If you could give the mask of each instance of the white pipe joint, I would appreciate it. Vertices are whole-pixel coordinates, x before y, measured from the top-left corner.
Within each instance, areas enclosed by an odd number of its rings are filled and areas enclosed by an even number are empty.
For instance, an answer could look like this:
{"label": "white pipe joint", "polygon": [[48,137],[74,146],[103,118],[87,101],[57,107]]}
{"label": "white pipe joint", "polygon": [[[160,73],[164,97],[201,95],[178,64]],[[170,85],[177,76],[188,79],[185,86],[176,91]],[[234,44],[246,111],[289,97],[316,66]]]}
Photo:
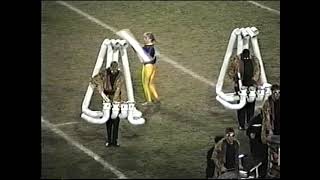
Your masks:
{"label": "white pipe joint", "polygon": [[246,29],[247,28],[241,28],[241,32],[243,37],[249,36],[249,34]]}
{"label": "white pipe joint", "polygon": [[245,29],[251,38],[256,36],[256,34],[251,30],[252,29],[248,27]]}
{"label": "white pipe joint", "polygon": [[121,44],[120,44],[119,40],[111,39],[111,44],[114,49],[116,49],[120,48]]}
{"label": "white pipe joint", "polygon": [[142,112],[140,112],[140,111],[135,108],[137,107],[134,107],[133,112],[133,116],[136,117],[142,117]]}
{"label": "white pipe joint", "polygon": [[118,102],[113,102],[112,104],[112,108],[111,119],[116,119],[118,116],[120,110],[119,106],[120,108],[120,103]]}
{"label": "white pipe joint", "polygon": [[127,48],[129,45],[126,40],[119,40],[120,46],[124,47],[122,48]]}
{"label": "white pipe joint", "polygon": [[109,39],[105,39],[102,44],[101,46],[105,46],[104,45],[106,46],[110,44],[111,43]]}
{"label": "white pipe joint", "polygon": [[103,116],[101,118],[97,118],[89,116],[83,113],[81,114],[81,118],[85,119],[87,121],[94,124],[102,124],[106,123],[109,119],[110,115],[111,103],[103,103]]}
{"label": "white pipe joint", "polygon": [[272,94],[271,87],[272,85],[268,83],[264,83],[262,87],[264,90],[264,100],[267,100],[270,95]]}
{"label": "white pipe joint", "polygon": [[257,95],[256,100],[259,101],[263,101],[265,94],[265,90],[263,88],[259,87],[258,88],[256,93]]}
{"label": "white pipe joint", "polygon": [[251,31],[256,35],[253,36],[257,36],[259,34],[259,30],[255,27],[251,27]]}
{"label": "white pipe joint", "polygon": [[247,97],[247,90],[248,90],[247,86],[242,86],[240,90],[240,93],[239,93],[241,97]]}
{"label": "white pipe joint", "polygon": [[128,117],[128,104],[127,103],[123,103],[120,105],[121,113],[120,112],[119,117],[120,119],[124,119]]}
{"label": "white pipe joint", "polygon": [[240,102],[237,104],[232,104],[220,98],[220,96],[216,96],[217,101],[218,101],[225,107],[229,109],[236,110],[243,108],[246,103],[246,97],[241,96],[240,98]]}
{"label": "white pipe joint", "polygon": [[142,117],[137,117],[133,116],[133,112],[135,108],[135,106],[134,102],[128,102],[128,116],[127,118],[130,123],[134,125],[140,125],[145,123],[145,119],[141,118]]}
{"label": "white pipe joint", "polygon": [[97,118],[101,118],[103,116],[103,112],[99,111],[93,111],[87,108],[82,108],[82,112],[87,115],[91,117]]}
{"label": "white pipe joint", "polygon": [[250,86],[249,89],[249,93],[247,97],[247,101],[249,102],[253,102],[256,98],[257,94],[256,96],[256,91],[254,87],[252,86]]}
{"label": "white pipe joint", "polygon": [[241,35],[241,29],[237,28],[232,32],[236,35]]}
{"label": "white pipe joint", "polygon": [[216,93],[218,94],[217,95],[222,99],[225,101],[232,102],[239,100],[240,100],[240,97],[234,93],[228,93],[226,94],[221,91],[220,91]]}

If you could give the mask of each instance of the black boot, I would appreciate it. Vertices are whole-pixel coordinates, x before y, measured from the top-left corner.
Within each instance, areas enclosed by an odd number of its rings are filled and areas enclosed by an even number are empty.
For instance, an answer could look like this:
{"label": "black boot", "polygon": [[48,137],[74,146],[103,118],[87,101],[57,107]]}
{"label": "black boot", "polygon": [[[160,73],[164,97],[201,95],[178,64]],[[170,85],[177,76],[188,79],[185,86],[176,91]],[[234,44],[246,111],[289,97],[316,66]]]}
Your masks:
{"label": "black boot", "polygon": [[116,147],[120,147],[120,144],[118,144],[117,140],[114,140],[112,144],[112,145]]}

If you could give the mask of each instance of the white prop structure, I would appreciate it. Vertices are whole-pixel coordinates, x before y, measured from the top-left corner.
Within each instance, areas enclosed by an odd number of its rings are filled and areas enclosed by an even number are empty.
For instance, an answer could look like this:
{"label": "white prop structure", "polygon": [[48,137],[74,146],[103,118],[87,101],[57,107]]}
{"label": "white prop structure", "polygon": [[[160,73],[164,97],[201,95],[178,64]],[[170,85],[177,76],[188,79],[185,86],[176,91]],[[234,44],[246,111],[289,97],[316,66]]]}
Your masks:
{"label": "white prop structure", "polygon": [[[254,100],[259,101],[263,101],[267,99],[271,94],[271,84],[268,84],[259,48],[257,36],[260,33],[256,27],[248,27],[246,28],[237,28],[232,31],[229,41],[227,49],[216,86],[216,95],[217,93],[216,99],[225,107],[229,109],[240,109],[248,102],[253,102]],[[240,77],[239,84],[240,92],[224,93],[222,90],[223,85],[225,76],[231,56],[233,55],[233,51],[236,47],[236,54],[238,55],[242,53],[243,49],[249,49],[250,41],[252,47],[253,53],[251,52],[258,60],[261,72],[260,77],[260,82],[257,89],[253,87],[242,86],[242,82]],[[239,78],[240,76],[239,72],[238,74]],[[237,103],[235,102],[240,101]]]}
{"label": "white prop structure", "polygon": [[[82,111],[81,118],[91,123],[98,124],[102,124],[108,121],[110,117],[114,119],[117,117],[124,119],[126,118],[131,124],[136,125],[145,124],[145,119],[141,117],[142,113],[135,108],[135,103],[132,83],[129,65],[127,51],[128,44],[126,40],[105,39],[102,44],[100,49],[96,63],[93,71],[92,76],[93,77],[98,74],[102,66],[106,55],[106,68],[110,67],[111,61],[119,61],[119,53],[121,58],[123,69],[123,73],[125,78],[125,82],[127,93],[128,101],[121,104],[117,102],[103,102],[103,106],[102,111],[94,111],[89,108],[90,102],[94,91],[94,87],[89,83],[82,105]],[[112,111],[110,113],[111,107]]]}

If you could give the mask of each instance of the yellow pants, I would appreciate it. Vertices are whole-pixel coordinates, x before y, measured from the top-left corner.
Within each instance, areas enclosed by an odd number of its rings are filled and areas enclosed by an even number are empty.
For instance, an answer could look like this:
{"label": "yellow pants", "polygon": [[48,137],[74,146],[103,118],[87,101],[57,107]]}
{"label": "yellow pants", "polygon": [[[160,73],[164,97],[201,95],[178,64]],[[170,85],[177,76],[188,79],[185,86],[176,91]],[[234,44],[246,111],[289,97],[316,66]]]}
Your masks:
{"label": "yellow pants", "polygon": [[153,64],[145,64],[147,65],[143,65],[142,72],[142,81],[145,97],[147,102],[152,102],[152,100],[158,101],[159,99],[158,94],[155,88],[154,82],[154,78],[156,71],[156,66]]}

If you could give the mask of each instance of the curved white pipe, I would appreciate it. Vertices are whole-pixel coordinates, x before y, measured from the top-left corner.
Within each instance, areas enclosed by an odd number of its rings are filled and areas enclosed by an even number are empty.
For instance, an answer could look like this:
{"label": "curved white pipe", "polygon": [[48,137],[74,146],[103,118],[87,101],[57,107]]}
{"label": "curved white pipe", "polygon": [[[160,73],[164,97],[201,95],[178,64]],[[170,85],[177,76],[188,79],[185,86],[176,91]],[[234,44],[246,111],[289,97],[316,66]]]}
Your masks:
{"label": "curved white pipe", "polygon": [[119,115],[120,120],[121,119],[124,119],[128,117],[128,104],[124,103],[123,102],[120,106],[121,112]]}
{"label": "curved white pipe", "polygon": [[144,63],[148,62],[152,61],[151,60],[146,54],[139,43],[138,43],[136,39],[129,34],[126,29],[125,29],[118,31],[116,34],[126,40],[127,40],[128,43],[134,48],[137,53],[142,59]]}
{"label": "curved white pipe", "polygon": [[259,64],[260,68],[260,73],[261,71],[260,77],[262,85],[263,84],[267,83],[267,80],[265,72],[264,67],[261,56],[259,47],[256,35],[255,37],[251,38],[252,47],[255,55],[258,59]]}
{"label": "curved white pipe", "polygon": [[133,116],[133,112],[135,108],[134,103],[130,102],[128,104],[128,116],[127,118],[130,123],[134,125],[140,125],[145,123],[145,119],[140,117],[137,117]]}
{"label": "curved white pipe", "polygon": [[119,106],[120,108],[120,103],[116,102],[113,102],[112,104],[112,108],[111,119],[116,119],[118,117],[120,109]]}
{"label": "curved white pipe", "polygon": [[230,102],[232,102],[240,100],[240,99],[239,95],[237,95],[234,93],[223,93],[220,91],[221,92],[217,92],[217,96],[219,96],[222,100]]}
{"label": "curved white pipe", "polygon": [[102,124],[108,121],[110,116],[111,103],[103,103],[103,116],[101,118],[97,118],[91,117],[83,113],[81,114],[81,118],[82,118],[91,123],[96,124]]}
{"label": "curved white pipe", "polygon": [[226,101],[219,96],[216,96],[216,99],[225,107],[229,109],[235,110],[236,109],[241,109],[245,105],[247,101],[246,102],[247,91],[247,87],[243,86],[241,90],[240,91],[240,95],[238,97],[240,96],[240,102],[236,104],[232,104],[227,101]]}
{"label": "curved white pipe", "polygon": [[137,110],[135,106],[133,109],[133,117],[141,117],[142,115],[142,113],[138,110]]}
{"label": "curved white pipe", "polygon": [[216,99],[225,107],[229,109],[236,110],[243,108],[246,103],[246,97],[242,97],[241,95],[240,100],[241,101],[237,104],[232,104],[228,102],[223,100],[220,96],[216,96]]}
{"label": "curved white pipe", "polygon": [[87,115],[95,118],[99,118],[103,116],[103,112],[99,111],[93,111],[88,108],[90,104],[91,99],[93,92],[93,88],[89,85],[87,89],[87,91],[82,104],[82,112]]}

